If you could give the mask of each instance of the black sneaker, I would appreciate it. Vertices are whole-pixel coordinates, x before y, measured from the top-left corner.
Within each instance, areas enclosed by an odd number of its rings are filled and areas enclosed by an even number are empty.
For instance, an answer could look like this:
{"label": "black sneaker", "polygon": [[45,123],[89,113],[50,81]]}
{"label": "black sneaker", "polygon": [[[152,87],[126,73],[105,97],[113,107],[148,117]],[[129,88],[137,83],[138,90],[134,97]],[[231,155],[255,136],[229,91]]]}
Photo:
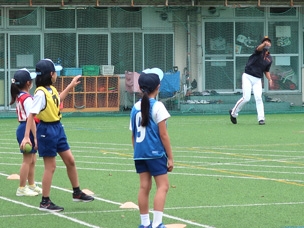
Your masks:
{"label": "black sneaker", "polygon": [[39,210],[46,211],[52,211],[57,212],[62,211],[65,209],[62,207],[58,206],[51,202],[51,200],[47,201],[49,202],[43,203],[41,201]]}
{"label": "black sneaker", "polygon": [[259,125],[265,125],[265,121],[264,120],[260,120],[259,123]]}
{"label": "black sneaker", "polygon": [[75,194],[73,192],[73,201],[76,202],[90,202],[94,200],[94,197],[90,196],[86,194],[81,191],[79,192],[81,193]]}
{"label": "black sneaker", "polygon": [[232,110],[229,110],[230,118],[230,119],[233,124],[237,124],[237,119],[234,117],[233,117],[231,113],[232,113]]}

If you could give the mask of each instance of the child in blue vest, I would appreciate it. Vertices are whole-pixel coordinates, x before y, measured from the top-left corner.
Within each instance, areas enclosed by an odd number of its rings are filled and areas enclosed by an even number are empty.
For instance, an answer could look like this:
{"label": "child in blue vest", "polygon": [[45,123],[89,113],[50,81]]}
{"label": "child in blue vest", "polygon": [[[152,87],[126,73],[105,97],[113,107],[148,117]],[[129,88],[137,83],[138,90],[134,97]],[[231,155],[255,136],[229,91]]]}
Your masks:
{"label": "child in blue vest", "polygon": [[[168,172],[173,171],[173,156],[170,143],[169,134],[168,136],[166,121],[170,116],[163,103],[160,102],[155,99],[159,91],[160,86],[160,82],[163,77],[163,71],[157,68],[153,68],[144,70],[139,77],[138,83],[143,95],[142,99],[133,106],[130,117],[130,129],[132,132],[132,141],[134,149],[134,159],[136,171],[139,175],[140,181],[140,185],[138,195],[138,200],[141,222],[140,228],[165,228],[162,222],[163,213],[166,197],[169,187]],[[157,189],[154,198],[154,203],[153,220],[151,224],[149,214],[149,195],[152,184],[152,176],[155,180]]]}

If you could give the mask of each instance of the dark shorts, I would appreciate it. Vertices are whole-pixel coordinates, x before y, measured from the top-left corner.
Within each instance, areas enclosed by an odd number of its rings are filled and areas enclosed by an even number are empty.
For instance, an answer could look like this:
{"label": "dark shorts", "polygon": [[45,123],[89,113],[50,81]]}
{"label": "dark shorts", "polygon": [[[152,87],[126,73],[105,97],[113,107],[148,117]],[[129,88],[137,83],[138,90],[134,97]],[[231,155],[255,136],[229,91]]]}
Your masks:
{"label": "dark shorts", "polygon": [[167,172],[167,158],[168,157],[164,156],[160,158],[141,160],[135,160],[135,164],[136,172],[139,173],[148,172],[152,175],[150,176],[156,176],[164,174],[168,173]]}
{"label": "dark shorts", "polygon": [[38,152],[40,157],[52,157],[57,156],[57,152],[59,153],[67,150],[70,149],[65,132],[64,131],[63,125],[59,122],[50,123],[40,122],[37,128],[37,132]]}
{"label": "dark shorts", "polygon": [[[16,131],[16,135],[19,146],[20,145],[24,137],[24,135],[26,127],[26,122],[20,122],[20,123]],[[34,149],[33,149],[35,145],[34,140],[33,134],[31,132],[30,135],[30,140],[32,144],[32,151],[29,153],[35,153],[38,151]],[[20,151],[21,153],[25,153],[21,150]]]}

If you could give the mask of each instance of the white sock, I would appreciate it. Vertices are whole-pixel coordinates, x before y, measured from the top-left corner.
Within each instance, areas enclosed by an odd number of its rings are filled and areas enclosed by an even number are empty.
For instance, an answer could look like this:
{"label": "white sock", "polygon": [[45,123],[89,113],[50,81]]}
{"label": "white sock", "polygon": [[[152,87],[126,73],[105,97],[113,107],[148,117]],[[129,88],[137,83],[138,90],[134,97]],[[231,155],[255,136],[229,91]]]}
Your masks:
{"label": "white sock", "polygon": [[152,228],[157,228],[162,222],[163,212],[159,211],[154,211],[153,214],[154,214],[153,219]]}
{"label": "white sock", "polygon": [[149,214],[140,214],[141,221],[141,225],[145,226],[149,226],[150,225],[150,221]]}

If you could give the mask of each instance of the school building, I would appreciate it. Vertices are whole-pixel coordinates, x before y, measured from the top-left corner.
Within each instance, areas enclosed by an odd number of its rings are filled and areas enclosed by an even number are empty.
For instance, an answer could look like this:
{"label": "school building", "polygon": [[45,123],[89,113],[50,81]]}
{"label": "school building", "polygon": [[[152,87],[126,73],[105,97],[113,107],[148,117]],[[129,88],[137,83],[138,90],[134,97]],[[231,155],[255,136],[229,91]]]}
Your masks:
{"label": "school building", "polygon": [[[304,100],[303,92],[304,58],[303,30],[304,22],[304,2],[291,0],[281,1],[264,0],[246,1],[212,0],[63,0],[18,0],[6,1],[0,0],[0,113],[14,111],[15,107],[10,105],[10,83],[15,71],[24,67],[31,71],[35,71],[35,65],[41,58],[49,58],[64,67],[60,77],[72,76],[80,71],[85,76],[97,76],[93,79],[84,79],[85,84],[70,98],[75,100],[70,103],[69,112],[81,106],[81,110],[96,111],[115,111],[133,104],[137,90],[126,91],[126,73],[131,72],[132,76],[146,68],[158,67],[169,74],[178,73],[178,87],[170,88],[170,79],[168,75],[168,100],[171,96],[177,99],[178,104],[173,108],[180,109],[184,105],[190,105],[187,101],[195,99],[210,100],[206,95],[211,93],[224,97],[241,93],[241,76],[248,58],[266,34],[272,41],[271,53],[273,57],[271,74],[275,84],[271,89],[265,79],[263,88],[268,97],[300,107]],[[114,84],[111,84],[111,77],[118,77]],[[58,85],[64,87],[66,82],[62,79]],[[105,67],[112,67],[108,73],[103,72]],[[107,88],[103,87],[103,80],[106,80]],[[107,109],[99,109],[100,106],[107,106]],[[99,79],[103,76],[110,76],[106,79]],[[104,90],[112,92],[103,95]],[[237,100],[231,97],[231,104]],[[109,99],[105,104],[101,99]]]}

